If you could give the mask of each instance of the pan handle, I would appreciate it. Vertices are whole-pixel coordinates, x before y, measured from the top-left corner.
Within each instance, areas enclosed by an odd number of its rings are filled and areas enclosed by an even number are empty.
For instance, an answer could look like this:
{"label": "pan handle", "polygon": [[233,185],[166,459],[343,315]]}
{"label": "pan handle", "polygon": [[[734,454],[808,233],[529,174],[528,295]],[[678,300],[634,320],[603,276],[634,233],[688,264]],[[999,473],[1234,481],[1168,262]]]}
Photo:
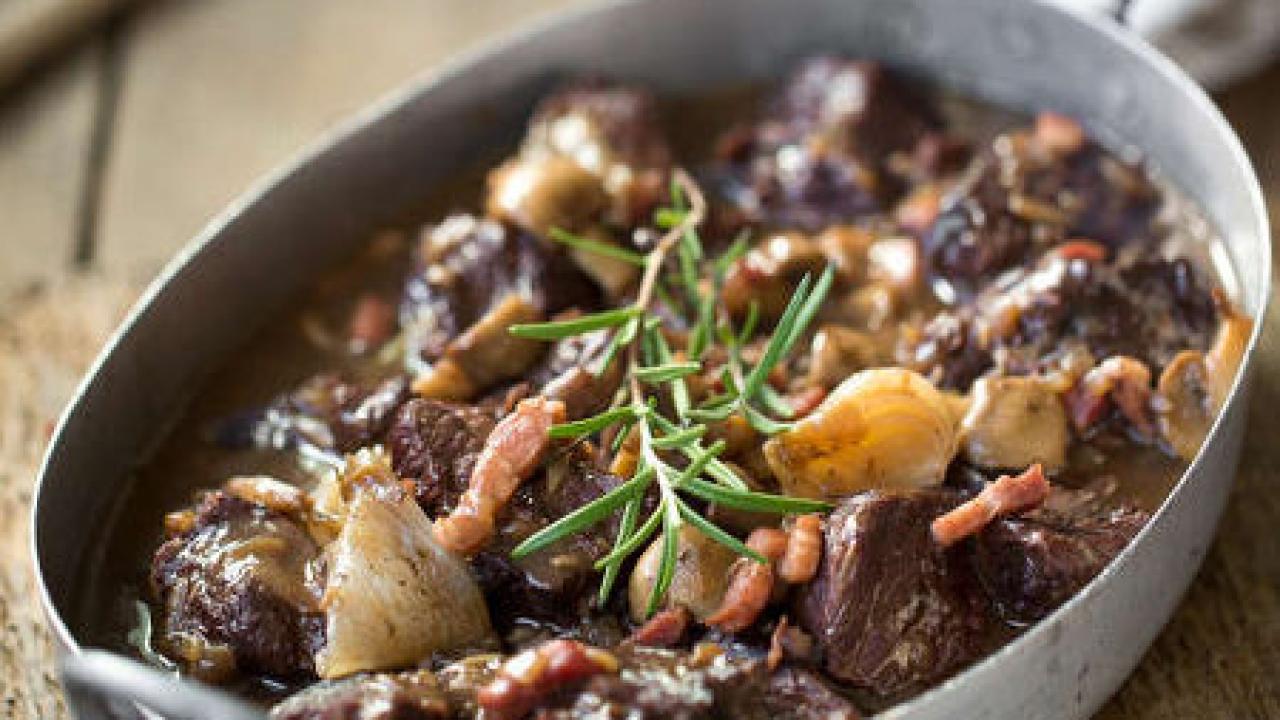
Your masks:
{"label": "pan handle", "polygon": [[164,717],[168,720],[204,720],[209,717],[224,720],[266,720],[266,714],[224,693],[190,681],[185,681],[117,654],[98,650],[87,650],[80,653],[66,656],[62,664],[62,675],[68,701],[77,720],[102,720]]}

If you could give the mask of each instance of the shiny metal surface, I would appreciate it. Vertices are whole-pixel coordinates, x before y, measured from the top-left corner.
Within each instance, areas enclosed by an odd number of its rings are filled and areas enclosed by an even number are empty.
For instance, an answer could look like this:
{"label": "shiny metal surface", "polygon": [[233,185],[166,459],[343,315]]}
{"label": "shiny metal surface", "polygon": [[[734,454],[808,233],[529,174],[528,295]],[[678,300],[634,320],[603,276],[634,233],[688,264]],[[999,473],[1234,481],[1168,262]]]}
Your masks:
{"label": "shiny metal surface", "polygon": [[[46,457],[36,498],[33,544],[51,622],[68,650],[77,651],[76,629],[65,624],[85,564],[95,562],[94,527],[106,520],[132,466],[160,436],[200,380],[317,272],[479,153],[512,146],[531,103],[557,75],[602,73],[647,84],[660,91],[689,91],[777,76],[804,55],[826,50],[873,58],[1016,109],[1052,108],[1080,117],[1104,143],[1140,147],[1158,171],[1198,202],[1221,231],[1238,277],[1237,299],[1259,320],[1269,293],[1270,235],[1257,180],[1235,136],[1207,97],[1164,58],[1106,21],[1081,18],[1030,0],[652,0],[617,3],[559,18],[468,57],[381,102],[235,202],[203,232],[152,286],[95,365],[64,415]],[[1255,330],[1242,375],[1205,448],[1148,527],[1096,582],[1049,618],[1001,651],[927,694],[883,714],[887,718],[1084,718],[1096,710],[1127,676],[1173,610],[1204,555],[1231,486],[1243,432]]]}

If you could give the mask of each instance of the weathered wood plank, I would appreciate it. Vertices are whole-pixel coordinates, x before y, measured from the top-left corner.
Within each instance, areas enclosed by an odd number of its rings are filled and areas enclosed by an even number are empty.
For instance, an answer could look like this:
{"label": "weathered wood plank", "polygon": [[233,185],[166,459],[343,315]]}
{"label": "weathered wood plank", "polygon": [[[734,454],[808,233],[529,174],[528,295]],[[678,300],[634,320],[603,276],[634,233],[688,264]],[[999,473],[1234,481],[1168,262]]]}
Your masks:
{"label": "weathered wood plank", "polygon": [[109,162],[99,246],[103,268],[137,277],[150,275],[231,198],[328,127],[416,73],[456,53],[460,49],[546,11],[571,4],[573,0],[505,0],[501,2],[467,2],[463,0],[396,0],[289,2],[228,0],[207,3],[179,2],[157,6],[132,28],[113,152]]}
{"label": "weathered wood plank", "polygon": [[0,718],[7,720],[57,720],[66,716],[58,687],[53,642],[45,626],[31,570],[28,539],[32,480],[53,424],[82,373],[135,294],[133,290],[101,278],[78,276],[51,281],[45,288],[8,303],[8,311],[0,317],[0,431],[0,699]]}
{"label": "weathered wood plank", "polygon": [[91,47],[51,69],[36,83],[6,97],[0,107],[0,256],[0,298],[9,297],[15,290],[62,273],[71,259],[95,113],[100,59],[96,47]]}

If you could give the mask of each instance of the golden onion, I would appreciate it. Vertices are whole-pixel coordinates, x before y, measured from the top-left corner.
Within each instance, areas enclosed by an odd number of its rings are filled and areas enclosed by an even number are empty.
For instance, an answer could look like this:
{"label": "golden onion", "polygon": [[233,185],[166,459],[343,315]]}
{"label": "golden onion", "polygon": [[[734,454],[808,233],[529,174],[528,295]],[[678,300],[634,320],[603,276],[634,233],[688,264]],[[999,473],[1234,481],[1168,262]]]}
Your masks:
{"label": "golden onion", "polygon": [[902,368],[891,367],[863,370],[841,383],[815,412],[764,444],[765,457],[786,494],[823,499],[846,497],[870,489],[912,488],[939,484],[957,450],[957,416],[942,393],[919,374]]}
{"label": "golden onion", "polygon": [[[733,551],[718,543],[690,525],[682,525],[679,532],[676,569],[664,601],[667,607],[684,606],[700,621],[713,613],[721,606],[728,585],[729,569],[737,557]],[[662,549],[662,540],[658,537],[642,555],[631,574],[628,591],[631,618],[638,623],[645,619],[648,600],[658,576]]]}

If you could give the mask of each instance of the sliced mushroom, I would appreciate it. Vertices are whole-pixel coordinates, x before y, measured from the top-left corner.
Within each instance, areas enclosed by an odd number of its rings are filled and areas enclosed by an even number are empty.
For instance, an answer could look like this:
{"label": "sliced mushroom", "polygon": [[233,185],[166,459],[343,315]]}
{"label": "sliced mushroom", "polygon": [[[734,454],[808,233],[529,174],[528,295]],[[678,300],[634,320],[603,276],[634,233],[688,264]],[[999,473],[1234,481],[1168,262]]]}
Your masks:
{"label": "sliced mushroom", "polygon": [[548,237],[553,228],[577,231],[592,221],[607,206],[608,198],[600,178],[569,158],[558,155],[545,155],[534,158],[524,157],[511,160],[494,170],[488,179],[487,213],[493,217],[519,226],[540,237]]}
{"label": "sliced mushroom", "polygon": [[1167,365],[1160,377],[1154,404],[1161,437],[1178,456],[1189,461],[1194,458],[1211,428],[1215,413],[1214,405],[1208,386],[1207,370],[1202,352],[1188,350],[1180,353]]}
{"label": "sliced mushroom", "polygon": [[1225,403],[1232,387],[1253,330],[1253,321],[1222,300],[1225,307],[1222,311],[1222,319],[1214,343],[1205,355],[1208,388],[1215,412],[1219,411]]}
{"label": "sliced mushroom", "polygon": [[961,424],[962,448],[967,458],[978,465],[993,468],[1021,468],[1040,463],[1050,474],[1064,466],[1069,435],[1067,416],[1059,396],[1048,381],[1034,377],[979,378],[972,386],[970,407]]}
{"label": "sliced mushroom", "polygon": [[[728,585],[730,567],[736,559],[735,553],[691,526],[683,524],[679,534],[676,567],[665,601],[670,607],[685,607],[700,621],[719,609]],[[662,550],[662,542],[660,538],[653,542],[640,558],[632,572],[629,583],[628,596],[631,618],[637,622],[644,622],[649,597],[658,574]]]}
{"label": "sliced mushroom", "polygon": [[1214,344],[1206,354],[1189,350],[1178,354],[1163,371],[1158,382],[1154,404],[1161,436],[1180,457],[1189,461],[1194,458],[1212,426],[1214,419],[1225,403],[1235,379],[1252,331],[1253,322],[1229,307],[1225,311]]}
{"label": "sliced mushroom", "polygon": [[939,485],[958,448],[957,418],[945,396],[919,374],[902,368],[888,367],[861,371],[839,384],[816,411],[766,443],[763,450],[769,465],[786,494],[818,498],[841,498],[871,489],[910,488]]}
{"label": "sliced mushroom", "polygon": [[753,301],[758,303],[761,319],[771,322],[781,316],[796,287],[804,275],[820,273],[827,263],[827,257],[813,240],[799,233],[787,232],[774,234],[752,250],[734,266],[726,280],[722,296],[726,308],[736,317],[744,315]]}
{"label": "sliced mushroom", "polygon": [[833,387],[851,375],[875,364],[878,356],[874,341],[865,334],[840,325],[829,324],[819,328],[812,343],[809,376],[809,383],[826,387]]}
{"label": "sliced mushroom", "polygon": [[445,400],[467,400],[498,382],[517,377],[539,360],[546,348],[543,342],[513,337],[508,330],[514,325],[538,320],[541,314],[528,299],[516,294],[506,297],[448,346],[440,360],[414,380],[413,392],[422,397]]}

